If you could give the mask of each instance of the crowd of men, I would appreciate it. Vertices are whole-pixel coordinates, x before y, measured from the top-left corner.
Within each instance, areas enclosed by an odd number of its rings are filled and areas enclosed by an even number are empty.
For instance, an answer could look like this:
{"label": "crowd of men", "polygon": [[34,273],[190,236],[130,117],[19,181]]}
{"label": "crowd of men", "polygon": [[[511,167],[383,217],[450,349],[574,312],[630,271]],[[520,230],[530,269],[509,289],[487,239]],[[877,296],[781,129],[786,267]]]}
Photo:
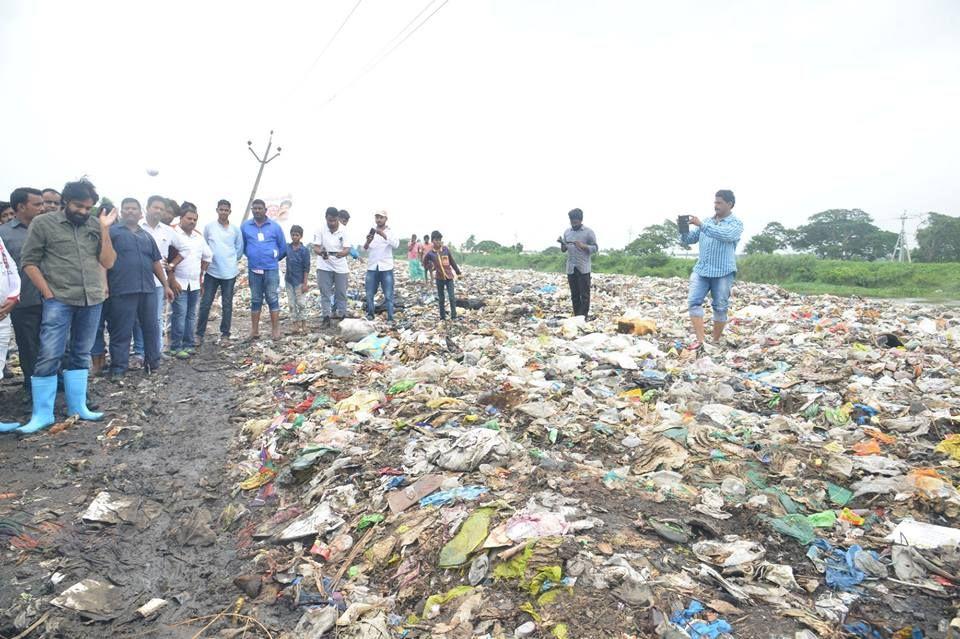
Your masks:
{"label": "crowd of men", "polygon": [[[32,416],[26,424],[0,423],[0,432],[32,433],[54,424],[53,405],[58,388],[62,383],[68,413],[89,421],[103,418],[87,406],[87,388],[91,367],[96,375],[105,365],[109,349],[109,374],[120,379],[131,366],[130,349],[147,375],[157,370],[164,350],[164,316],[168,305],[166,356],[188,360],[204,340],[210,312],[219,291],[221,304],[220,342],[231,340],[233,298],[242,259],[246,259],[251,319],[250,342],[259,339],[262,308],[267,305],[272,339],[280,338],[280,262],[286,260],[284,283],[295,330],[305,330],[305,303],[312,263],[315,259],[323,328],[347,316],[348,258],[359,259],[361,246],[350,239],[348,212],[330,206],[308,249],[301,226],[291,226],[289,242],[280,224],[268,217],[265,203],[257,198],[251,205],[252,216],[238,227],[230,222],[231,204],[226,199],[217,202],[217,219],[198,231],[198,207],[187,200],[180,204],[158,195],[150,196],[144,210],[137,198],[123,198],[119,210],[99,196],[89,180],[66,183],[62,192],[24,187],[13,190],[8,207],[12,215],[0,228],[0,361],[5,364],[11,329],[15,337],[25,387],[32,400]],[[702,221],[689,215],[695,230],[681,233],[684,244],[700,243],[700,257],[691,275],[688,306],[699,349],[704,339],[703,303],[708,292],[712,297],[714,341],[720,340],[736,268],[735,251],[743,226],[732,214],[734,193],[720,190],[715,196],[715,217]],[[388,323],[395,321],[394,254],[400,239],[388,224],[387,211],[378,211],[361,247],[366,254],[364,311],[368,320],[374,319],[376,292],[382,292]],[[435,230],[421,242],[412,235],[407,248],[411,280],[435,283],[440,319],[457,318],[454,281],[464,275],[440,232]],[[599,251],[595,233],[583,225],[583,211],[575,208],[568,213],[570,225],[558,239],[566,267],[574,315],[589,317],[592,257]]]}

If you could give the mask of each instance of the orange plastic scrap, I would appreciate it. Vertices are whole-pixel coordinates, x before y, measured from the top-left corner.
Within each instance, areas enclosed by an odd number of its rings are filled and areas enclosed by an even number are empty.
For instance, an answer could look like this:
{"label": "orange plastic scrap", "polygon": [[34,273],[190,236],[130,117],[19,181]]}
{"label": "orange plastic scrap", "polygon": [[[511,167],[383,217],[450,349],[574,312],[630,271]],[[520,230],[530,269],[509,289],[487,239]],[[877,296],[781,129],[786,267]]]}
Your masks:
{"label": "orange plastic scrap", "polygon": [[879,454],[881,453],[880,445],[876,439],[866,439],[855,443],[852,447],[855,454],[859,456],[863,456]]}
{"label": "orange plastic scrap", "polygon": [[866,520],[864,518],[858,515],[850,509],[845,507],[841,512],[838,519],[848,522],[856,526],[862,526]]}
{"label": "orange plastic scrap", "polygon": [[895,436],[884,433],[875,428],[870,427],[862,428],[864,433],[883,444],[892,444],[898,440]]}
{"label": "orange plastic scrap", "polygon": [[262,467],[257,473],[240,483],[240,488],[243,490],[250,490],[259,488],[273,480],[277,475],[276,471],[266,467]]}

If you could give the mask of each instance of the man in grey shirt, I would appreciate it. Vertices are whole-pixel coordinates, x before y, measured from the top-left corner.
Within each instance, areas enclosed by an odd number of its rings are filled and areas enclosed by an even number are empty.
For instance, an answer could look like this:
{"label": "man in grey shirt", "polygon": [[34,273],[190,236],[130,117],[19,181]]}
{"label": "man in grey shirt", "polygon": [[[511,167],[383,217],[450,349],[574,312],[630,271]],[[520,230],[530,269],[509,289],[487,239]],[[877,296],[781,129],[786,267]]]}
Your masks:
{"label": "man in grey shirt", "polygon": [[570,288],[573,307],[574,316],[582,315],[585,319],[589,316],[591,277],[591,258],[598,250],[597,240],[594,232],[583,225],[583,213],[581,209],[575,208],[568,213],[571,225],[558,240],[561,247],[561,251],[567,254],[566,271]]}

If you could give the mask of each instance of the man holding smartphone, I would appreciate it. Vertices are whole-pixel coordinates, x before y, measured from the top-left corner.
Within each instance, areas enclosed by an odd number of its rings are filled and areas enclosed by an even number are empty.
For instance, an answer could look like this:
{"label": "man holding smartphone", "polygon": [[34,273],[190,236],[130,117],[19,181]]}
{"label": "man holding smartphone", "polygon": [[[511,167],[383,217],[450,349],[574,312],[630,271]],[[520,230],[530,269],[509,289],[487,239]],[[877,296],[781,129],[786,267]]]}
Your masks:
{"label": "man holding smartphone", "polygon": [[687,245],[700,243],[699,256],[691,274],[688,301],[689,315],[698,341],[691,346],[691,351],[700,348],[705,339],[703,301],[710,292],[713,317],[712,337],[714,342],[719,342],[727,320],[729,298],[736,271],[735,250],[743,231],[743,223],[731,213],[736,201],[732,190],[721,190],[716,193],[714,205],[715,216],[702,221],[696,216],[690,216],[689,222],[695,229],[681,235],[680,240]]}
{"label": "man holding smartphone", "polygon": [[374,319],[375,303],[375,296],[378,288],[382,289],[385,300],[388,322],[394,322],[394,265],[393,250],[399,246],[399,238],[387,225],[387,212],[382,210],[374,213],[375,225],[369,231],[363,248],[368,254],[368,264],[365,280],[366,316],[368,320]]}
{"label": "man holding smartphone", "polygon": [[595,233],[587,227],[583,226],[583,213],[581,209],[575,208],[568,213],[570,226],[558,240],[562,252],[566,253],[566,271],[571,294],[574,316],[582,316],[586,319],[589,315],[590,301],[592,255],[598,252],[598,247]]}

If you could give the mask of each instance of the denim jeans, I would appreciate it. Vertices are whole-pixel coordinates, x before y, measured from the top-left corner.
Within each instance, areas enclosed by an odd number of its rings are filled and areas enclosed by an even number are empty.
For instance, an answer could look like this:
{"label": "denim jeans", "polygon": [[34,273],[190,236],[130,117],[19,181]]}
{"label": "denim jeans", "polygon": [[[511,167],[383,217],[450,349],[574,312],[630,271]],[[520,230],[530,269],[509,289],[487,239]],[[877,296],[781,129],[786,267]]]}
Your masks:
{"label": "denim jeans", "polygon": [[457,318],[456,308],[455,285],[452,279],[447,280],[437,279],[436,284],[440,315],[441,320],[446,319],[445,301],[444,297],[445,291],[450,303],[450,316],[452,320]]}
{"label": "denim jeans", "polygon": [[394,274],[393,270],[381,270],[367,270],[365,280],[366,306],[367,315],[371,318],[374,314],[375,308],[375,297],[378,287],[382,289],[387,307],[387,317],[388,321],[392,321],[394,317]]}
{"label": "denim jeans", "polygon": [[274,312],[279,311],[279,288],[280,284],[279,275],[279,269],[265,271],[261,274],[255,273],[251,270],[248,273],[248,278],[251,295],[251,312],[260,312],[265,298],[269,311]]}
{"label": "denim jeans", "polygon": [[727,322],[727,312],[729,305],[729,297],[734,280],[735,272],[722,277],[708,278],[693,272],[690,277],[690,283],[688,299],[689,315],[693,317],[704,317],[703,304],[708,291],[711,295],[711,304],[714,322]]}
{"label": "denim jeans", "polygon": [[200,290],[183,291],[177,295],[171,305],[169,334],[170,338],[169,350],[174,352],[195,347],[195,333],[197,310],[200,294]]}
{"label": "denim jeans", "polygon": [[153,321],[156,315],[156,295],[151,292],[119,295],[111,297],[106,311],[110,341],[109,345],[111,372],[115,374],[125,373],[129,365],[130,344],[135,318],[140,319],[147,346],[144,363],[147,368],[154,369],[158,367],[160,358],[159,343],[156,337],[156,327]]}
{"label": "denim jeans", "polygon": [[[164,296],[164,288],[161,286],[155,288],[154,292],[156,300],[157,352],[162,352],[163,332],[163,318],[166,302]],[[143,337],[143,331],[140,324],[139,318],[135,318],[133,331],[134,353],[139,356],[143,357],[145,351]]]}
{"label": "denim jeans", "polygon": [[[100,320],[102,304],[87,306],[72,306],[59,301],[54,298],[44,300],[40,334],[40,349],[33,375],[37,377],[49,377],[57,374],[65,353],[64,370],[89,369],[91,361],[90,355]],[[68,333],[70,337],[68,345],[67,340]]]}
{"label": "denim jeans", "polygon": [[229,336],[231,331],[233,299],[236,278],[224,279],[217,278],[207,274],[203,281],[203,292],[200,303],[197,326],[197,336],[202,339],[204,337],[210,311],[216,296],[218,287],[221,293],[221,318],[219,330],[222,336]]}

